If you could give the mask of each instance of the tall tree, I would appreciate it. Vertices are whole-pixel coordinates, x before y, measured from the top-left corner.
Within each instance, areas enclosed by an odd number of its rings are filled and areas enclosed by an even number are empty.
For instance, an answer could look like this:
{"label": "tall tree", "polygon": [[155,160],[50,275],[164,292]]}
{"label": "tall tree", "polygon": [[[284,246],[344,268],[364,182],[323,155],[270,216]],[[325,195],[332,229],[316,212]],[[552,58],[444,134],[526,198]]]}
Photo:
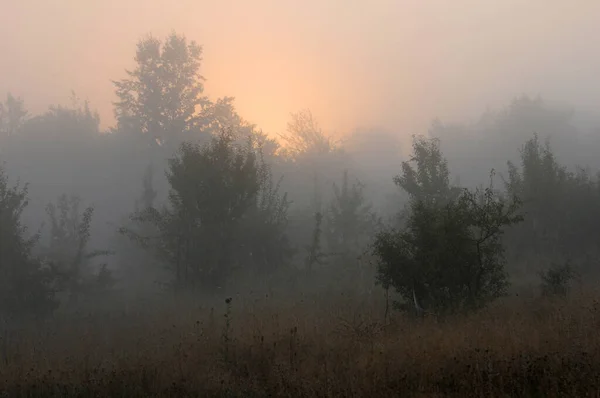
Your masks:
{"label": "tall tree", "polygon": [[128,78],[113,82],[119,100],[114,104],[119,130],[129,132],[138,132],[147,134],[154,140],[161,143],[176,134],[189,132],[198,126],[200,117],[198,112],[209,102],[203,95],[204,88],[203,83],[204,79],[200,72],[202,57],[202,48],[194,41],[189,41],[183,36],[172,33],[163,41],[150,36],[138,42],[135,59],[136,65],[135,69],[126,71]]}

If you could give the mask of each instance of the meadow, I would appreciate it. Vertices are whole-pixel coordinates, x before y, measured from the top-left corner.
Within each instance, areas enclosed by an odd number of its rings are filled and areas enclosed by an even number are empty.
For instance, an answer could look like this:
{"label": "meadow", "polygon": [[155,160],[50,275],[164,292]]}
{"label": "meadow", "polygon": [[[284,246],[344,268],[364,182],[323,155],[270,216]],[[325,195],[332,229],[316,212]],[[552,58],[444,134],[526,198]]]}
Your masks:
{"label": "meadow", "polygon": [[101,308],[59,311],[50,320],[25,322],[3,334],[0,374],[0,397],[247,397],[280,396],[286,397],[381,396],[423,397],[565,397],[600,396],[600,291],[580,288],[567,298],[542,298],[538,295],[512,295],[475,314],[437,319],[431,316],[416,320],[393,310],[385,315],[385,298],[379,289],[369,296],[347,292],[310,294],[305,297],[252,293],[221,298],[202,299],[164,294],[148,301],[130,301],[116,310],[112,302]]}

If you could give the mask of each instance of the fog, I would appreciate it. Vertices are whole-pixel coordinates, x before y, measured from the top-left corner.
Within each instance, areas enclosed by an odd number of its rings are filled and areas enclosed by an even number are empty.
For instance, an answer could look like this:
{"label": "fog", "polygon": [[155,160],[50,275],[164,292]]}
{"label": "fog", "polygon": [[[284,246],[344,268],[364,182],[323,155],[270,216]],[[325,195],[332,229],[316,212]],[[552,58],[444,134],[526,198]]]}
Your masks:
{"label": "fog", "polygon": [[600,338],[598,327],[600,264],[600,46],[600,1],[509,0],[302,0],[97,0],[0,0],[0,381],[0,396],[526,396],[529,391],[546,396],[587,396],[599,390]]}
{"label": "fog", "polygon": [[115,100],[110,80],[122,77],[125,68],[131,67],[134,42],[149,33],[162,37],[173,30],[199,42],[204,48],[203,75],[207,78],[206,91],[212,96],[234,95],[239,113],[273,135],[284,130],[290,112],[309,107],[326,130],[344,134],[357,127],[383,127],[404,138],[425,131],[434,116],[447,121],[462,121],[476,118],[489,107],[499,109],[519,94],[537,95],[594,112],[600,104],[600,81],[596,78],[600,65],[600,51],[591,39],[597,35],[600,5],[592,0],[569,2],[536,0],[526,1],[405,1],[309,0],[301,2],[273,0],[244,1],[162,0],[114,0],[87,2],[72,0],[2,0],[0,91],[23,97],[32,111],[39,114],[50,104],[66,103],[72,89],[99,111],[103,128],[114,124],[111,101]]}
{"label": "fog", "polygon": [[[119,135],[99,137],[116,127],[114,81],[125,78],[135,64],[135,43],[150,36],[162,38],[174,32],[199,43],[203,50],[200,72],[205,79],[204,92],[212,102],[229,95],[239,116],[279,142],[294,112],[310,109],[320,132],[341,143],[343,155],[309,158],[302,163],[274,163],[274,172],[293,202],[292,213],[305,211],[319,190],[323,204],[332,198],[331,186],[346,170],[366,184],[367,199],[385,220],[401,209],[401,195],[392,180],[410,153],[412,135],[439,137],[453,178],[465,187],[485,183],[492,168],[507,176],[506,160],[519,163],[519,148],[536,133],[544,140],[549,138],[560,163],[571,169],[578,165],[598,169],[600,92],[600,51],[592,39],[598,32],[599,3],[585,0],[572,4],[543,1],[370,1],[266,1],[241,2],[109,0],[100,2],[27,0],[2,2],[3,22],[0,26],[0,91],[22,98],[31,119],[20,138],[15,135],[0,147],[9,177],[31,184],[27,223],[34,231],[43,223],[45,206],[63,193],[79,195],[96,210],[92,240],[101,246],[110,246],[117,227],[130,212],[140,192],[142,175],[149,164],[155,165],[159,199],[165,200],[169,189],[163,173],[176,147],[142,150]],[[98,118],[82,111],[85,100]],[[299,217],[313,221],[305,212]]]}

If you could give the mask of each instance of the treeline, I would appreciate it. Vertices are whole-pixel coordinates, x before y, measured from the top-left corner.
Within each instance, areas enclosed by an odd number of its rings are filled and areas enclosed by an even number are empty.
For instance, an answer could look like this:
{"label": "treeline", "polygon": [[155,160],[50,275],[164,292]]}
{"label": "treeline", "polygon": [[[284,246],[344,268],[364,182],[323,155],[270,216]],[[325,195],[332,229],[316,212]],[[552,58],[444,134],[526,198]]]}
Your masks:
{"label": "treeline", "polygon": [[[136,292],[158,283],[169,289],[213,294],[241,277],[304,289],[341,287],[367,290],[376,282],[398,293],[400,308],[439,314],[476,309],[507,293],[512,278],[544,270],[545,291],[563,292],[573,270],[593,276],[596,266],[600,213],[600,176],[580,167],[572,171],[559,162],[551,147],[533,133],[508,139],[514,146],[506,170],[498,170],[497,159],[468,137],[471,126],[450,126],[434,122],[429,138],[414,137],[411,159],[401,162],[386,134],[354,136],[355,142],[383,140],[369,154],[338,142],[322,131],[308,110],[293,115],[286,134],[276,141],[236,114],[232,97],[212,100],[206,96],[200,71],[202,48],[194,42],[174,34],[163,41],[150,37],[137,43],[136,68],[127,72],[127,78],[115,81],[117,126],[102,133],[99,118],[86,103],[75,101],[71,107],[55,106],[42,115],[30,117],[23,100],[9,95],[0,108],[0,161],[5,161],[0,178],[0,312],[3,317],[48,313],[60,305],[76,304],[81,298],[109,294],[119,287]],[[528,128],[547,125],[550,119],[568,125],[565,114],[548,111],[543,101],[520,98],[505,112],[487,116],[476,126],[488,131],[511,131],[522,128],[521,120],[526,119]],[[451,163],[481,158],[476,167],[492,180],[484,185],[455,183],[441,146],[447,149]],[[30,195],[27,185],[9,181],[9,175],[30,183],[35,193]],[[41,229],[30,234],[25,225]],[[379,167],[361,167],[375,162]]]}

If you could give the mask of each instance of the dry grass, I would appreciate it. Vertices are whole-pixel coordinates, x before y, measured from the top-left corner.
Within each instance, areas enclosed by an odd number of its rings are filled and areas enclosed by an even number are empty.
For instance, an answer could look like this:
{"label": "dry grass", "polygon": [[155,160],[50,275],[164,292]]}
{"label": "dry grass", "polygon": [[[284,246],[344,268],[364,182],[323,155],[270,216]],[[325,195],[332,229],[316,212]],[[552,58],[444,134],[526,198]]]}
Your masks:
{"label": "dry grass", "polygon": [[600,304],[595,293],[582,294],[565,301],[554,302],[521,298],[508,299],[481,313],[439,322],[433,319],[412,322],[395,313],[387,326],[382,324],[383,302],[344,295],[292,301],[272,298],[233,297],[229,312],[223,299],[201,306],[189,305],[190,300],[163,300],[161,304],[143,305],[144,311],[97,312],[93,315],[63,314],[44,324],[32,325],[11,334],[0,367],[1,392],[6,396],[80,397],[217,396],[400,396],[433,397],[446,396],[561,397],[600,396]]}

